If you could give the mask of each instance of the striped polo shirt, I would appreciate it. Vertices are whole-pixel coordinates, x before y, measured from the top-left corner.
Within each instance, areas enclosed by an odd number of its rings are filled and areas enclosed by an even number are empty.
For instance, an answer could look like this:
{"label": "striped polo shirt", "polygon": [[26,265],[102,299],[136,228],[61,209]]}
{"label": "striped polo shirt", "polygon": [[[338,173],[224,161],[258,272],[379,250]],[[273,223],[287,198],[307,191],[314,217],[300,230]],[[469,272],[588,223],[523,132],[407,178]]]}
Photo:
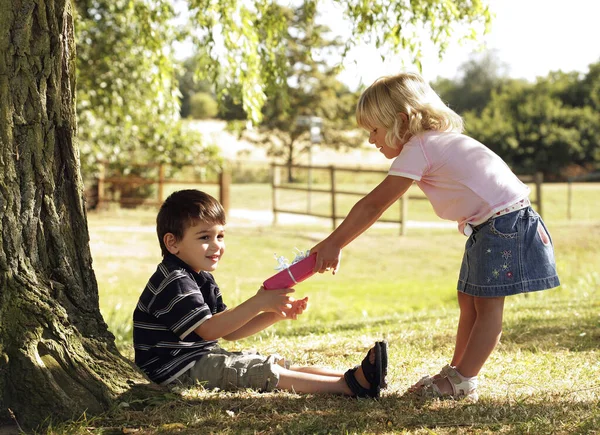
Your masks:
{"label": "striped polo shirt", "polygon": [[136,365],[153,381],[159,384],[168,384],[193,366],[198,359],[216,345],[216,340],[208,341],[203,339],[194,332],[203,322],[227,308],[222,299],[221,293],[212,275],[203,271],[196,273],[184,262],[174,255],[168,254],[158,266],[142,293],[133,314],[133,339]]}

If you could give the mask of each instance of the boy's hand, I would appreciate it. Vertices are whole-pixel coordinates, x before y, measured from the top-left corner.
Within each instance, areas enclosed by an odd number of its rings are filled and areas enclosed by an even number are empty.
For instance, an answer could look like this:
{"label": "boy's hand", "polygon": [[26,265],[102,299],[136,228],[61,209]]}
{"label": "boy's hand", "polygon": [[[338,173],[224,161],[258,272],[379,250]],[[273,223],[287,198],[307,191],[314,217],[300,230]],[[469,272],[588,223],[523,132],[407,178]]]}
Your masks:
{"label": "boy's hand", "polygon": [[296,320],[298,316],[302,314],[307,308],[308,302],[308,297],[304,297],[303,299],[295,300],[294,298],[290,298],[291,305],[290,309],[286,310],[286,314],[285,318],[293,320]]}
{"label": "boy's hand", "polygon": [[292,302],[294,299],[287,295],[296,291],[292,288],[284,289],[278,289],[266,290],[262,285],[255,296],[255,297],[259,303],[261,311],[268,312],[273,312],[283,317],[287,317],[287,313],[293,308]]}

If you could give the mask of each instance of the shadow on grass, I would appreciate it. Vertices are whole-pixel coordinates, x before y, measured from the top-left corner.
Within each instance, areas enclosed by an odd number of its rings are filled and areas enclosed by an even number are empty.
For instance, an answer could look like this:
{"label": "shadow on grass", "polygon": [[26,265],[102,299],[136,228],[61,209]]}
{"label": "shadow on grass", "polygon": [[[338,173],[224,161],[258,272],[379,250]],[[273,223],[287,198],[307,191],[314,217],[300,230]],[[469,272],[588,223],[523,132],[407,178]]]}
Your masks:
{"label": "shadow on grass", "polygon": [[[558,301],[550,307],[545,306],[529,308],[529,313],[508,315],[504,323],[502,341],[504,345],[513,345],[523,350],[534,351],[565,349],[576,352],[592,351],[597,349],[600,342],[600,318],[598,314],[599,307],[595,308],[593,304],[584,308],[568,301]],[[392,337],[406,330],[414,329],[417,324],[428,325],[445,316],[436,311],[422,311],[415,313],[403,313],[397,316],[387,316],[378,318],[362,319],[355,321],[320,322],[288,330],[280,330],[276,333],[281,336],[296,336],[353,331],[359,333],[367,329],[373,334],[379,329],[383,335]],[[454,340],[454,326],[449,332],[441,328],[440,333],[433,333],[432,343],[446,343]],[[416,336],[413,341],[418,342],[423,340],[421,336]],[[410,344],[413,338],[404,339],[405,344]]]}
{"label": "shadow on grass", "polygon": [[558,347],[572,351],[581,352],[598,349],[598,343],[600,343],[600,318],[597,311],[590,307],[586,307],[579,310],[568,302],[560,302],[553,305],[551,309],[542,309],[526,316],[521,316],[509,319],[505,323],[502,341],[506,344],[513,344],[523,349],[532,351],[541,350],[553,350]]}
{"label": "shadow on grass", "polygon": [[530,396],[523,400],[507,399],[502,400],[482,398],[476,405],[463,402],[439,401],[420,402],[389,392],[377,401],[334,396],[298,395],[278,392],[261,394],[252,392],[227,393],[190,389],[185,393],[198,396],[188,399],[170,392],[133,400],[128,395],[122,398],[130,404],[127,408],[120,408],[96,421],[94,426],[102,430],[102,434],[123,433],[124,429],[138,433],[174,433],[185,434],[208,433],[314,434],[325,433],[376,433],[405,431],[447,433],[470,433],[500,431],[504,433],[590,433],[600,425],[600,409],[597,401],[574,400],[568,396]]}

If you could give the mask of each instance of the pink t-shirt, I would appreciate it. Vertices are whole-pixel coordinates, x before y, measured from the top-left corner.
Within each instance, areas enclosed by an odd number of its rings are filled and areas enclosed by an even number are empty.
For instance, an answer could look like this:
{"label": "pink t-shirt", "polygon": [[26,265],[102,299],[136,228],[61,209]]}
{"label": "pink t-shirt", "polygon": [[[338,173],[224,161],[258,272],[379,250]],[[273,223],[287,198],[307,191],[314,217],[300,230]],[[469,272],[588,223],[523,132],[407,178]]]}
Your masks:
{"label": "pink t-shirt", "polygon": [[389,174],[413,179],[430,201],[436,214],[441,218],[458,222],[458,229],[462,233],[466,224],[478,225],[484,222],[497,212],[512,204],[528,197],[530,190],[528,186],[521,182],[501,158],[484,145],[472,138],[458,133],[434,131],[422,133],[410,139],[404,146],[401,152],[392,163]]}

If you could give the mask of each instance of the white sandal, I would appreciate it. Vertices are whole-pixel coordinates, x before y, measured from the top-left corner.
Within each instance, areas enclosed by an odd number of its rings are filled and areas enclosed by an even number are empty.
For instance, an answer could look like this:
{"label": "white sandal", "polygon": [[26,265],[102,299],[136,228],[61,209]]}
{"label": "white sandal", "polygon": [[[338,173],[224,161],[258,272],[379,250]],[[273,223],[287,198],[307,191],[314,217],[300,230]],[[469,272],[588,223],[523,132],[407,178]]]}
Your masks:
{"label": "white sandal", "polygon": [[478,398],[477,388],[478,384],[477,377],[473,377],[467,378],[460,374],[454,367],[447,365],[441,371],[442,378],[448,379],[453,392],[452,394],[442,393],[438,386],[433,381],[433,377],[429,377],[429,381],[422,378],[419,382],[423,381],[423,385],[418,392],[421,397],[434,398],[451,398],[457,400],[467,399],[470,401],[476,402]]}
{"label": "white sandal", "polygon": [[438,379],[445,376],[442,370],[446,367],[442,368],[438,374],[431,376],[433,375],[426,375],[424,376],[418,381],[408,389],[408,392],[416,392],[422,388],[423,387],[429,385]]}

